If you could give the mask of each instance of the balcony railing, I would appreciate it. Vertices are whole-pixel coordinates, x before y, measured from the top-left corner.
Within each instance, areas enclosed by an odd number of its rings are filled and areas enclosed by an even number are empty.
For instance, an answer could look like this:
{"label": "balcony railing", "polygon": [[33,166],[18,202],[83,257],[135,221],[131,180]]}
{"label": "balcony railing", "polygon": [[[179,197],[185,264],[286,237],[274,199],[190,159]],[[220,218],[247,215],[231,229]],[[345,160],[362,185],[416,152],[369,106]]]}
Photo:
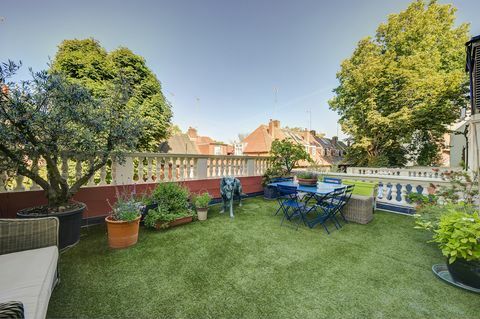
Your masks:
{"label": "balcony railing", "polygon": [[387,176],[410,177],[428,178],[438,180],[445,180],[445,172],[456,171],[461,170],[461,168],[437,167],[423,167],[401,168],[379,168],[357,167],[347,167],[347,174],[366,175]]}
{"label": "balcony railing", "polygon": [[[125,163],[120,164],[111,160],[86,183],[85,187],[116,185],[141,184],[160,182],[195,180],[219,178],[225,176],[234,176],[238,177],[263,175],[268,165],[268,159],[264,157],[195,155],[181,154],[147,153],[131,153],[126,155]],[[8,179],[6,174],[0,174],[0,192],[14,192],[34,190],[40,190],[39,186],[30,179],[20,175]],[[88,159],[64,157],[59,164],[62,176],[71,183],[84,172],[88,163]],[[41,159],[35,167],[43,177],[47,177],[44,163]]]}
{"label": "balcony railing", "polygon": [[[356,169],[361,169],[362,173],[335,173],[329,172],[324,174],[344,180],[364,181],[377,183],[378,187],[374,195],[375,196],[378,209],[408,214],[414,214],[414,204],[408,198],[408,194],[415,192],[421,194],[427,195],[436,188],[450,184],[443,177],[443,169],[441,174],[437,175],[433,175],[423,176],[423,170],[416,171],[415,175],[407,173],[406,170],[391,170],[391,174],[386,174],[384,170],[380,174],[377,169],[367,168],[353,168]],[[377,170],[377,171],[370,175],[370,170]]]}

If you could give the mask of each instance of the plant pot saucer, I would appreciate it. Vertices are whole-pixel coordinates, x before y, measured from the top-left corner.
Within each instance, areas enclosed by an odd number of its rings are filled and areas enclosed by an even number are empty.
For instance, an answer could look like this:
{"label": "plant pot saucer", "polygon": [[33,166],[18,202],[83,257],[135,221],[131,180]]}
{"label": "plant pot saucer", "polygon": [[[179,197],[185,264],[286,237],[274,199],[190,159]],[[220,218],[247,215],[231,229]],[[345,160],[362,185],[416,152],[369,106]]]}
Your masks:
{"label": "plant pot saucer", "polygon": [[479,288],[475,288],[453,280],[453,279],[448,269],[446,264],[436,264],[432,266],[432,271],[441,279],[454,286],[470,291],[474,293],[480,294],[480,290]]}

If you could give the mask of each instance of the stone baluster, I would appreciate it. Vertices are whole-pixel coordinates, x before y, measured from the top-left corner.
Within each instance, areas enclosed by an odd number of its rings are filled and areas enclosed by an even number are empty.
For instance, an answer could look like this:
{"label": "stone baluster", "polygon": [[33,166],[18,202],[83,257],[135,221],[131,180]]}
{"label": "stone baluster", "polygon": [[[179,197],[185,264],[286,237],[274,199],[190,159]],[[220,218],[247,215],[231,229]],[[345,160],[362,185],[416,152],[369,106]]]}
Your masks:
{"label": "stone baluster", "polygon": [[79,158],[77,158],[76,161],[75,172],[75,176],[76,180],[80,179],[82,175],[82,160]]}
{"label": "stone baluster", "polygon": [[184,180],[185,178],[185,159],[184,157],[180,157],[179,160],[179,180]]}
{"label": "stone baluster", "polygon": [[[89,179],[90,180],[88,180],[86,185],[89,186],[95,186],[95,174],[96,176],[95,172]],[[94,160],[95,159],[91,158],[88,160],[89,166],[93,166],[94,164]]]}
{"label": "stone baluster", "polygon": [[147,169],[146,182],[148,183],[152,183],[153,179],[152,167],[153,165],[153,158],[150,156],[146,158],[147,160]]}
{"label": "stone baluster", "polygon": [[176,181],[177,179],[177,165],[176,158],[174,157],[172,158],[171,159],[171,166],[170,164],[171,170],[171,175],[170,177],[171,181]]}
{"label": "stone baluster", "polygon": [[18,174],[15,178],[16,185],[14,189],[14,191],[25,191],[26,189],[24,183],[23,185],[24,178],[25,180],[24,176]]}
{"label": "stone baluster", "polygon": [[101,186],[107,185],[106,177],[107,175],[107,165],[105,165],[100,169],[100,173],[99,175],[100,179],[98,185]]}
{"label": "stone baluster", "polygon": [[144,183],[144,163],[143,165],[144,158],[143,156],[139,156],[138,159],[138,163],[137,172],[138,178],[137,183],[142,184],[140,183]]}
{"label": "stone baluster", "polygon": [[117,164],[114,157],[113,159],[112,157],[111,162],[111,185],[117,185]]}

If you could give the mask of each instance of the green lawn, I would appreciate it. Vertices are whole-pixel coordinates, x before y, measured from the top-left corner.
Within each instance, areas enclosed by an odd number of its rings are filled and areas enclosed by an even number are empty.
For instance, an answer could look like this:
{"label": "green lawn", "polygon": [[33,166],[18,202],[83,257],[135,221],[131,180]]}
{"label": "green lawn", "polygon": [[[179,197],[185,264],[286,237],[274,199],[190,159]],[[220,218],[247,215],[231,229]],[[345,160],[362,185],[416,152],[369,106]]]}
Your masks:
{"label": "green lawn", "polygon": [[108,249],[104,225],[84,230],[80,244],[61,255],[60,264],[61,284],[54,290],[47,317],[56,318],[309,318],[478,318],[479,296],[445,284],[436,278],[431,271],[432,264],[443,262],[443,258],[434,245],[426,243],[428,235],[412,228],[413,220],[409,217],[381,212],[376,213],[374,221],[368,225],[347,224],[340,230],[327,235],[321,227],[313,229],[302,228],[297,231],[288,227],[280,227],[280,216],[271,216],[277,204],[258,198],[244,201],[244,206],[237,210],[234,221],[226,215],[219,215],[219,206],[212,207],[207,221],[194,223],[165,231],[151,231],[142,228],[138,244],[132,248],[116,251]]}

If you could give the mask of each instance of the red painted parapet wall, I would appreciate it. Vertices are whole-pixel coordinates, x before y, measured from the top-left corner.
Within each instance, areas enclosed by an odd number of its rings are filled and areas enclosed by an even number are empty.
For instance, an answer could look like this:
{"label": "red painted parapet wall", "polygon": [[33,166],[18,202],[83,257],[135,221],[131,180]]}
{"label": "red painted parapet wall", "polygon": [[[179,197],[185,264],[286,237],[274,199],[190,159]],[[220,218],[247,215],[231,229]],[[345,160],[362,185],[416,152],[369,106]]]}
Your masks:
{"label": "red painted parapet wall", "polygon": [[[111,210],[107,202],[107,198],[113,204],[116,200],[116,193],[126,191],[131,192],[134,188],[137,194],[149,192],[155,188],[156,183],[150,183],[148,184],[142,184],[132,185],[84,187],[74,196],[74,200],[85,203],[87,207],[83,217],[88,218],[104,216],[108,215]],[[0,218],[12,218],[16,217],[16,212],[24,208],[36,206],[45,205],[46,201],[43,190],[38,191],[32,191],[16,192],[0,193]],[[220,198],[220,188],[219,190],[220,179],[205,179],[203,180],[192,180],[179,182],[188,187],[192,193],[208,192],[215,198]],[[244,193],[249,194],[255,193],[263,191],[261,175],[251,177],[238,177],[241,181]]]}

